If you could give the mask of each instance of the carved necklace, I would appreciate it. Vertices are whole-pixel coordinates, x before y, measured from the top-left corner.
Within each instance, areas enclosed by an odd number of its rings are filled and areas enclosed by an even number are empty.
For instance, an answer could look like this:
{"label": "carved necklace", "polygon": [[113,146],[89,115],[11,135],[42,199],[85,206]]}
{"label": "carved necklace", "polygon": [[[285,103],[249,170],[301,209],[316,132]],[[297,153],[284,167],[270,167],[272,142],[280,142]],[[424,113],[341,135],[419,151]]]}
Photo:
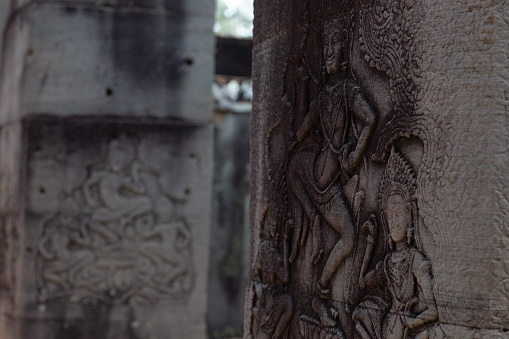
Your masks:
{"label": "carved necklace", "polygon": [[[324,118],[322,109],[320,109],[320,112],[322,124],[322,129],[324,137],[326,144],[323,146],[322,151],[328,148],[330,148],[334,153],[338,154],[342,153],[340,148],[339,150],[333,145],[332,140],[336,132],[336,127],[341,113],[343,109],[346,116],[346,81],[343,81],[341,85],[342,89],[342,94],[339,99],[337,103],[334,102],[334,96],[329,93],[333,92],[336,86],[332,86],[331,90],[327,90],[328,98],[326,106],[327,112],[332,116],[332,121]],[[331,135],[328,135],[326,127],[330,127]],[[348,128],[346,123],[345,123],[344,129]],[[337,106],[340,108],[336,110],[333,109]]]}
{"label": "carved necklace", "polygon": [[413,277],[411,269],[413,253],[408,248],[400,252],[392,252],[387,259],[386,265],[386,274],[390,291],[391,293],[398,301],[403,302],[407,301],[413,295]]}

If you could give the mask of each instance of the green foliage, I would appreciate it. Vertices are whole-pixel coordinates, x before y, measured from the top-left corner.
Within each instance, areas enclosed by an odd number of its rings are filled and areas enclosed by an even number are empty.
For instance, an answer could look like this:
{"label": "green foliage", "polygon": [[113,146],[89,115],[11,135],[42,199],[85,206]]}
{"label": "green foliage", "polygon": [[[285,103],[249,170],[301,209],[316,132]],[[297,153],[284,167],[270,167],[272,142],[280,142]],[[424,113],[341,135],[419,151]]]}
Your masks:
{"label": "green foliage", "polygon": [[252,9],[253,7],[252,0],[216,0],[216,14],[214,30],[217,35],[225,36],[244,37],[252,37],[253,20]]}

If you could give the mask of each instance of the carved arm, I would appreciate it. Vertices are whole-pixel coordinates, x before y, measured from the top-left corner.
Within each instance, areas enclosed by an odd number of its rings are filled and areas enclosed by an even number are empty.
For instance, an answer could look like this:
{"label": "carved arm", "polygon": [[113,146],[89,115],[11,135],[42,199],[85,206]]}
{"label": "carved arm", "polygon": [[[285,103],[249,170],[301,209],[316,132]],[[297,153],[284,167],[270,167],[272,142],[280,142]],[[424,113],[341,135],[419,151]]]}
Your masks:
{"label": "carved arm", "polygon": [[351,102],[351,107],[356,121],[361,123],[363,126],[357,143],[353,152],[349,154],[343,154],[345,171],[351,174],[358,168],[374,134],[377,122],[377,116],[373,108],[358,89],[354,88],[353,96]]}
{"label": "carved arm", "polygon": [[367,241],[367,245],[363,259],[360,272],[359,282],[361,289],[368,287],[375,287],[381,285],[382,261],[378,263],[374,269],[368,272],[369,263],[371,260],[372,256],[375,246],[375,241],[374,239],[376,231],[376,220],[374,215],[371,215],[369,220],[365,222],[362,228],[364,232],[368,232]]}
{"label": "carved arm", "polygon": [[46,245],[50,239],[51,238],[47,237],[40,243],[39,248],[39,253],[44,260],[49,261],[54,259],[55,258],[55,254],[51,253],[46,249]]}
{"label": "carved arm", "polygon": [[318,124],[320,115],[319,114],[319,109],[318,105],[316,101],[314,101],[311,105],[310,109],[298,131],[296,136],[298,141],[300,142],[306,138],[312,130],[314,126]]}
{"label": "carved arm", "polygon": [[128,191],[136,195],[143,195],[147,194],[145,189],[140,182],[136,182],[136,181],[129,179],[127,179],[122,182],[122,187]]}
{"label": "carved arm", "polygon": [[[416,329],[438,319],[438,313],[432,289],[433,281],[431,271],[431,264],[429,260],[425,259],[421,253],[417,253],[414,259],[414,263],[412,269],[414,275],[423,293],[423,296],[427,305],[426,309],[414,317],[409,316],[408,312],[405,312],[405,321],[407,326],[412,330]],[[413,305],[407,305],[407,310]]]}
{"label": "carved arm", "polygon": [[93,185],[98,184],[101,175],[96,173],[93,173],[90,179],[85,182],[83,186],[83,191],[84,197],[87,203],[91,206],[95,205],[96,202],[91,193],[92,187]]}

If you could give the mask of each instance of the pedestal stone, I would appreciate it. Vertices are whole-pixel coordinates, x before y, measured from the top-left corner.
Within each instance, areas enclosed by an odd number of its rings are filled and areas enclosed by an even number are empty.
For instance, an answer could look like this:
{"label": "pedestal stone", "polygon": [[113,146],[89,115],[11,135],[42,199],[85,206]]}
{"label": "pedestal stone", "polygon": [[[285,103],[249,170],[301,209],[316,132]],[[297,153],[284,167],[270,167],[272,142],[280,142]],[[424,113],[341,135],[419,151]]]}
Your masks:
{"label": "pedestal stone", "polygon": [[344,1],[307,1],[297,5],[290,1],[258,1],[255,6],[254,63],[254,95],[252,129],[251,186],[251,284],[246,293],[245,337],[300,338],[505,338],[509,326],[508,214],[507,196],[508,132],[506,113],[508,21],[504,18],[509,6],[472,0],[447,2],[406,0]]}

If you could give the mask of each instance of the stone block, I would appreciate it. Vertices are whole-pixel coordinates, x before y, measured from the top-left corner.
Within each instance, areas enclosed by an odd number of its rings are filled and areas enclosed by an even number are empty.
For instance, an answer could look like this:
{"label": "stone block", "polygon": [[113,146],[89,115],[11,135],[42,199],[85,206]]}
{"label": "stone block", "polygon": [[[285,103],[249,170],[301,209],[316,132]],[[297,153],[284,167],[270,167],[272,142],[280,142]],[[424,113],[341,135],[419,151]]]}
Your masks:
{"label": "stone block", "polygon": [[287,338],[506,338],[509,321],[508,221],[509,213],[507,177],[509,128],[507,122],[508,37],[507,4],[478,1],[307,1],[289,11],[292,1],[274,2],[261,0],[255,3],[255,21],[253,83],[254,88],[251,171],[251,284],[247,293],[245,332],[256,336]]}
{"label": "stone block", "polygon": [[[15,272],[14,287],[9,291],[5,290],[3,310],[11,316],[11,338],[157,338],[168,337],[204,338],[206,329],[205,319],[209,245],[209,223],[211,183],[212,130],[209,125],[187,124],[156,121],[122,120],[40,117],[27,119],[18,129],[18,138],[23,133],[25,158],[20,156],[19,151],[14,156],[27,161],[20,166],[26,171],[6,171],[1,175],[3,186],[21,181],[15,188],[24,202],[21,215],[17,220],[24,227],[15,227],[15,236],[7,231],[10,257],[2,256],[8,272]],[[8,142],[8,127],[4,127],[1,146],[15,151]],[[12,203],[3,201],[3,214]],[[18,173],[26,173],[26,182],[20,177]],[[11,192],[7,197],[15,197],[17,192]]]}
{"label": "stone block", "polygon": [[[163,12],[176,12],[194,15],[203,15],[207,17],[214,17],[215,3],[214,1],[203,1],[193,0],[189,1],[181,0],[69,0],[65,2],[71,7],[78,6],[100,6],[111,7],[117,9],[122,9],[135,8]],[[59,2],[58,0],[35,0],[34,3],[54,3]]]}
{"label": "stone block", "polygon": [[27,10],[27,19],[30,23],[25,69],[23,79],[23,111],[25,115],[52,114],[59,116],[91,115],[100,116],[134,116],[187,119],[193,121],[209,121],[211,114],[210,108],[211,98],[210,89],[213,72],[213,55],[212,18],[195,15],[185,15],[181,13],[141,11],[130,8],[117,10],[107,7],[73,6],[60,3],[32,4]]}

